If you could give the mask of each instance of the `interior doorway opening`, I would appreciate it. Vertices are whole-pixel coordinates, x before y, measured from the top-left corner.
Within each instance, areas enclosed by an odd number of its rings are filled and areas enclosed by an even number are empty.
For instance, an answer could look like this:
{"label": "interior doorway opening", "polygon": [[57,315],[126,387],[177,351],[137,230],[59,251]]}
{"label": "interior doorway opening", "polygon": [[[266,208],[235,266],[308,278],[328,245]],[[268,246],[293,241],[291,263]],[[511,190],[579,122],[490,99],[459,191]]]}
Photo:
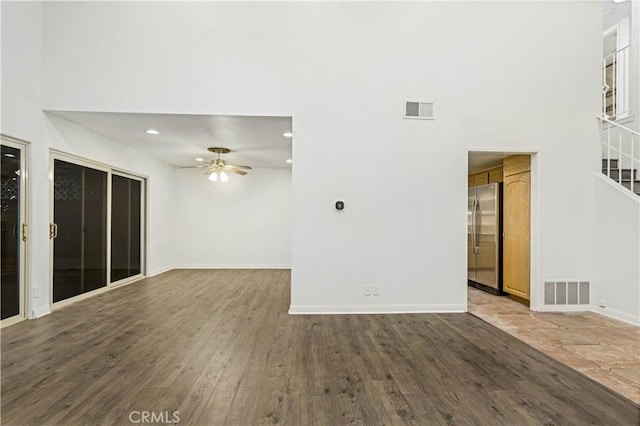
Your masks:
{"label": "interior doorway opening", "polygon": [[531,188],[532,156],[530,152],[486,151],[469,151],[468,156],[467,220],[467,285],[498,296],[505,296],[527,306],[532,306],[532,277]]}

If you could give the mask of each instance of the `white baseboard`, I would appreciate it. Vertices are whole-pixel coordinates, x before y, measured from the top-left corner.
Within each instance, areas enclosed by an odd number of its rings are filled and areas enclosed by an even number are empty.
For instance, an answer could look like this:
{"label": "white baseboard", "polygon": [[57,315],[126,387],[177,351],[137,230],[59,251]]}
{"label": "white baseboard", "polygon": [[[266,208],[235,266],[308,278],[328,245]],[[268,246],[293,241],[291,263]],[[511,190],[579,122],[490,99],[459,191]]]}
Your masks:
{"label": "white baseboard", "polygon": [[154,271],[150,272],[147,276],[148,277],[154,277],[158,275],[162,274],[171,270],[175,268],[173,267],[167,267]]}
{"label": "white baseboard", "polygon": [[279,269],[291,269],[291,265],[265,265],[247,264],[243,265],[234,264],[230,265],[182,265],[173,267],[172,269]]}
{"label": "white baseboard", "polygon": [[229,269],[264,269],[283,270],[287,270],[291,269],[291,265],[181,265],[177,266],[169,267],[154,271],[147,275],[147,277],[154,277],[167,272],[174,270],[182,270],[180,269],[189,270],[205,270],[212,269],[210,270]]}
{"label": "white baseboard", "polygon": [[620,311],[608,308],[602,308],[596,305],[542,305],[536,312],[593,312],[634,325],[640,325],[640,317],[634,317],[633,315]]}
{"label": "white baseboard", "polygon": [[403,304],[393,305],[388,305],[290,305],[289,314],[294,315],[298,315],[313,314],[317,315],[328,314],[397,314],[420,313],[463,313],[467,311],[464,304],[419,305],[407,304]]}
{"label": "white baseboard", "polygon": [[34,319],[42,317],[47,315],[51,313],[50,307],[48,306],[43,306],[36,308],[32,309],[31,314],[28,319]]}
{"label": "white baseboard", "polygon": [[599,306],[592,306],[592,311],[614,319],[629,323],[633,325],[640,326],[640,317],[629,314],[628,313],[609,308],[603,308]]}

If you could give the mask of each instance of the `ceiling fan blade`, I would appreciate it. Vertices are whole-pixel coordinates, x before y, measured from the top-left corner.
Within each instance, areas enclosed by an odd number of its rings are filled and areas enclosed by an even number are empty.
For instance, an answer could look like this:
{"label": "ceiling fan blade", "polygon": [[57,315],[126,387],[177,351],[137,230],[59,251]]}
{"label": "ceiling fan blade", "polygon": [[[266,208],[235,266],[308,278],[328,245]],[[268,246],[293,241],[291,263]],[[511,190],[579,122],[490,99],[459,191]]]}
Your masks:
{"label": "ceiling fan blade", "polygon": [[247,172],[237,169],[233,166],[227,166],[226,168],[225,166],[225,171],[235,173],[241,175],[246,175],[247,173]]}
{"label": "ceiling fan blade", "polygon": [[181,169],[185,169],[200,168],[209,167],[206,165],[201,165],[197,166],[184,166],[178,167]]}
{"label": "ceiling fan blade", "polygon": [[252,168],[252,167],[244,165],[228,165],[226,166],[233,167],[241,169],[247,169],[251,170]]}

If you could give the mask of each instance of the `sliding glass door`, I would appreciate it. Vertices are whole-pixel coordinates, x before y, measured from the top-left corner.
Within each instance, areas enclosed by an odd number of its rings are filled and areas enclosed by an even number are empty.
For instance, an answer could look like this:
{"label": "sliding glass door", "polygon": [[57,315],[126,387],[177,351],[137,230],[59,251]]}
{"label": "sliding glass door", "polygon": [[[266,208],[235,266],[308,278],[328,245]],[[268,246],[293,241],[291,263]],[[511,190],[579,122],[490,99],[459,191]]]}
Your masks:
{"label": "sliding glass door", "polygon": [[139,277],[143,271],[142,259],[144,211],[143,206],[144,179],[114,171],[106,166],[69,158],[61,154],[55,154],[53,162],[53,221],[50,227],[50,236],[53,241],[53,281],[52,302],[55,303],[106,287],[110,284]]}
{"label": "sliding glass door", "polygon": [[3,325],[24,318],[25,284],[24,286],[25,256],[26,252],[25,245],[27,236],[25,202],[25,153],[26,146],[3,139],[1,147],[0,169],[1,197],[1,243],[0,254],[1,258],[0,291],[0,312]]}
{"label": "sliding glass door", "polygon": [[53,270],[53,303],[103,287],[107,284],[107,172],[56,159],[54,163],[54,222],[51,227],[51,235],[54,239]]}
{"label": "sliding glass door", "polygon": [[142,231],[141,226],[142,220],[142,181],[139,179],[113,174],[112,179],[111,228],[111,282],[115,282],[141,274],[141,237]]}

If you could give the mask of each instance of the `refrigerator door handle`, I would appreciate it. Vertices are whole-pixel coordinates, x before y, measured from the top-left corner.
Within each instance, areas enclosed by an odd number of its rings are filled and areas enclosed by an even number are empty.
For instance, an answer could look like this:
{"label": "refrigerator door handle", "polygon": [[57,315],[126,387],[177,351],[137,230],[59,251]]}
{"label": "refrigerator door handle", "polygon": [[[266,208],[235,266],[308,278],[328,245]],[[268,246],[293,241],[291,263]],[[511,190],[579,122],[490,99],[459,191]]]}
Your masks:
{"label": "refrigerator door handle", "polygon": [[476,200],[474,196],[472,203],[471,212],[471,235],[472,243],[474,254],[476,253],[476,243],[475,239],[476,235],[475,226],[475,220]]}
{"label": "refrigerator door handle", "polygon": [[480,246],[479,242],[480,236],[479,228],[480,228],[479,212],[480,208],[479,201],[477,198],[474,201],[474,251],[477,255],[480,250]]}

